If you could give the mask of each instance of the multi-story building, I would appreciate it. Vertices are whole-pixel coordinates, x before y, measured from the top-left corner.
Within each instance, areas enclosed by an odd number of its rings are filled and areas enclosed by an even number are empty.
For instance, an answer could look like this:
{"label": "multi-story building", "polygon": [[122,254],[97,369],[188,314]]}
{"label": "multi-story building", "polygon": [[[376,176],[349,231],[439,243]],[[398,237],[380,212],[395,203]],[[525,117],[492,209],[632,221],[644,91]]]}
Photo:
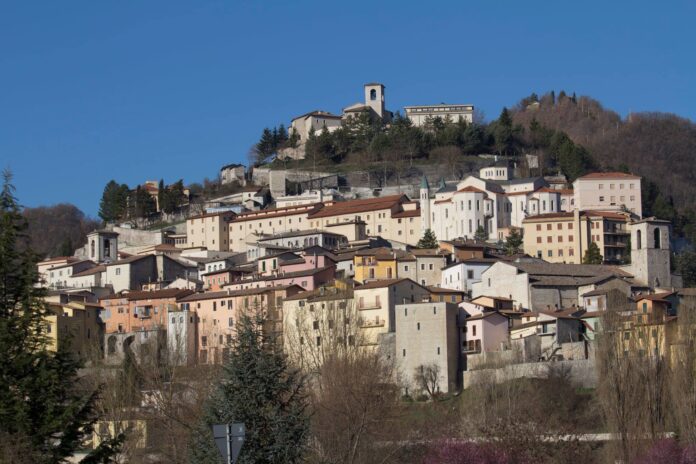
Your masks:
{"label": "multi-story building", "polygon": [[438,105],[404,106],[405,114],[414,126],[426,126],[432,119],[437,118],[453,122],[463,121],[469,123],[473,123],[474,106],[469,104],[436,104]]}
{"label": "multi-story building", "polygon": [[441,280],[441,271],[446,262],[446,254],[438,250],[414,249],[406,251],[382,247],[378,248],[370,248],[358,251],[354,255],[355,282],[364,282],[379,279],[387,279],[408,278],[424,286],[432,286],[439,285]]}
{"label": "multi-story building", "polygon": [[422,392],[424,388],[419,379],[423,374],[436,376],[437,381],[429,386],[435,390],[445,393],[457,390],[460,386],[461,358],[460,354],[461,334],[458,315],[459,309],[456,304],[444,302],[421,302],[400,304],[395,307],[396,323],[396,361],[406,383],[409,393]]}
{"label": "multi-story building", "polygon": [[550,262],[561,263],[581,264],[585,253],[591,243],[596,243],[606,263],[617,264],[626,260],[630,254],[628,249],[630,217],[628,213],[594,211],[576,211],[553,213],[530,216],[523,220],[524,246],[525,253]]}
{"label": "multi-story building", "polygon": [[81,358],[87,358],[91,356],[100,356],[102,349],[102,338],[104,331],[104,325],[100,319],[101,305],[87,301],[87,298],[68,294],[59,294],[45,299],[50,313],[44,318],[45,327],[44,332],[47,339],[47,348],[53,352],[63,348]]}
{"label": "multi-story building", "polygon": [[573,184],[575,207],[581,210],[619,211],[626,210],[642,218],[641,177],[621,172],[598,172],[588,174],[577,179]]}
{"label": "multi-story building", "polygon": [[354,288],[354,297],[362,331],[362,339],[366,345],[377,345],[382,343],[384,334],[395,332],[395,308],[396,304],[415,303],[421,303],[430,299],[430,293],[428,289],[409,279],[392,279],[390,280],[375,280]]}
{"label": "multi-story building", "polygon": [[191,217],[187,219],[186,225],[187,235],[187,246],[191,248],[205,248],[209,250],[220,251],[226,251],[230,250],[229,237],[229,222],[234,218],[234,214],[229,212],[220,212],[216,213],[209,213]]}
{"label": "multi-story building", "polygon": [[116,294],[100,299],[100,303],[103,308],[102,319],[105,324],[105,330],[106,334],[115,333],[126,333],[156,327],[165,328],[167,324],[167,312],[177,306],[177,300],[193,293],[191,290],[174,288],[155,291],[135,291],[122,294]]}

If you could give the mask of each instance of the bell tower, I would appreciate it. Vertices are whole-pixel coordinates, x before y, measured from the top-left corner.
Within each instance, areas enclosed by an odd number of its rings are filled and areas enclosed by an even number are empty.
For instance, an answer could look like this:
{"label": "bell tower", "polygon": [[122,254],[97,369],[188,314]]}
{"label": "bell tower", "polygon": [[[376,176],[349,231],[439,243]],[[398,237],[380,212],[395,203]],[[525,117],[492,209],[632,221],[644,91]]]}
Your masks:
{"label": "bell tower", "polygon": [[425,233],[426,230],[431,229],[430,199],[429,196],[429,187],[427,178],[424,174],[421,181],[420,192],[420,199],[421,221],[421,235]]}
{"label": "bell tower", "polygon": [[671,260],[669,232],[671,222],[654,218],[648,218],[630,223],[631,233],[631,261],[630,270],[636,280],[651,287],[671,287],[671,277],[670,260]]}
{"label": "bell tower", "polygon": [[385,119],[385,108],[384,85],[377,83],[369,83],[364,85],[365,99],[365,105],[370,107],[381,119]]}

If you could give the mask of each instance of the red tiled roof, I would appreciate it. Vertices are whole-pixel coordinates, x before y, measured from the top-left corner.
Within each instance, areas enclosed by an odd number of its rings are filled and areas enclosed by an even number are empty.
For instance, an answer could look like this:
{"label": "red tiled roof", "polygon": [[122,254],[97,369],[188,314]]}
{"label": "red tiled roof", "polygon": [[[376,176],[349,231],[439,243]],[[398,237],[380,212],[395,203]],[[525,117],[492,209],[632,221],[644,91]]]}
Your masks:
{"label": "red tiled roof", "polygon": [[556,213],[551,213],[541,214],[533,216],[530,216],[524,219],[523,222],[532,222],[536,220],[557,219],[569,218],[573,218],[574,213],[570,212],[560,212]]}
{"label": "red tiled roof", "polygon": [[418,209],[412,210],[408,210],[395,213],[392,214],[392,218],[400,218],[415,217],[419,217],[421,213],[421,211],[419,207]]}
{"label": "red tiled roof", "polygon": [[130,301],[138,300],[151,299],[174,298],[179,298],[193,293],[193,291],[186,289],[170,288],[172,289],[167,289],[151,291],[133,291],[121,294],[114,294],[101,299],[103,300],[116,299],[126,299]]}
{"label": "red tiled roof", "polygon": [[367,212],[392,208],[400,202],[407,200],[407,196],[398,194],[383,197],[344,201],[346,202],[337,202],[325,207],[314,213],[309,214],[310,219],[334,216],[345,215]]}
{"label": "red tiled roof", "polygon": [[315,204],[301,205],[297,205],[279,208],[271,208],[263,210],[246,212],[238,215],[231,221],[235,223],[242,222],[267,219],[271,218],[296,215],[301,214],[311,214],[311,212],[318,209],[320,210],[324,205],[321,203],[313,203]]}

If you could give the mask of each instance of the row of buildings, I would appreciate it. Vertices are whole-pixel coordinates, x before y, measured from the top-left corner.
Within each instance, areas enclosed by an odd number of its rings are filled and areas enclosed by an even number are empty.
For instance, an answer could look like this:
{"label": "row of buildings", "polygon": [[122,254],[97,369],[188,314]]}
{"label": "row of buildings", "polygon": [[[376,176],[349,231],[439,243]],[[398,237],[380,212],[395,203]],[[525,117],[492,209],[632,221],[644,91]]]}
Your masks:
{"label": "row of buildings", "polygon": [[[519,352],[523,361],[588,358],[602,311],[610,310],[606,295],[613,292],[634,306],[646,300],[661,303],[657,297],[680,285],[678,276],[671,275],[669,222],[641,217],[640,177],[622,173],[595,173],[576,179],[571,188],[546,178],[514,179],[508,166],[494,165],[453,185],[443,181],[433,189],[424,178],[418,201],[401,194],[351,200],[329,197],[317,202],[290,195],[285,206],[208,212],[186,219],[186,234],[177,234],[177,240],[122,250],[120,234],[112,230],[94,230],[77,256],[50,259],[38,264],[55,317],[46,323],[56,346],[68,337],[76,354],[100,353],[108,362],[120,363],[129,352],[138,357],[151,356],[180,365],[220,363],[224,359],[241,316],[261,313],[267,330],[296,362],[310,367],[335,349],[376,349],[397,362],[411,392],[419,389],[412,373],[427,366],[437,370],[442,392],[463,387],[463,373],[476,368],[492,351],[506,357]],[[523,248],[511,256],[503,252],[501,243],[514,231],[523,234]],[[603,264],[581,264],[586,251],[594,242],[603,254]],[[415,246],[428,228],[440,239],[436,248],[422,249]],[[676,316],[676,304],[663,314],[663,321]]]}

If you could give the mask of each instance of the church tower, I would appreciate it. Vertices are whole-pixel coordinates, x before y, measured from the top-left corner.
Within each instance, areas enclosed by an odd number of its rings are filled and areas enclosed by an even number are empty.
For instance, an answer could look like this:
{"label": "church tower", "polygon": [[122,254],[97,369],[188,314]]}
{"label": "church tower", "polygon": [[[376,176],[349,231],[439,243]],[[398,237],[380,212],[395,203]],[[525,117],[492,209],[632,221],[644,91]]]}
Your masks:
{"label": "church tower", "polygon": [[383,120],[385,119],[386,112],[385,108],[384,85],[377,83],[364,84],[365,100],[365,105],[368,106]]}
{"label": "church tower", "polygon": [[426,230],[432,229],[431,224],[430,197],[429,199],[429,187],[427,178],[424,174],[421,181],[420,192],[420,199],[421,221],[421,235],[425,233]]}
{"label": "church tower", "polygon": [[646,218],[630,224],[631,232],[631,261],[630,270],[636,280],[651,287],[659,287],[663,288],[671,286],[670,251],[669,231],[671,222],[652,218]]}

